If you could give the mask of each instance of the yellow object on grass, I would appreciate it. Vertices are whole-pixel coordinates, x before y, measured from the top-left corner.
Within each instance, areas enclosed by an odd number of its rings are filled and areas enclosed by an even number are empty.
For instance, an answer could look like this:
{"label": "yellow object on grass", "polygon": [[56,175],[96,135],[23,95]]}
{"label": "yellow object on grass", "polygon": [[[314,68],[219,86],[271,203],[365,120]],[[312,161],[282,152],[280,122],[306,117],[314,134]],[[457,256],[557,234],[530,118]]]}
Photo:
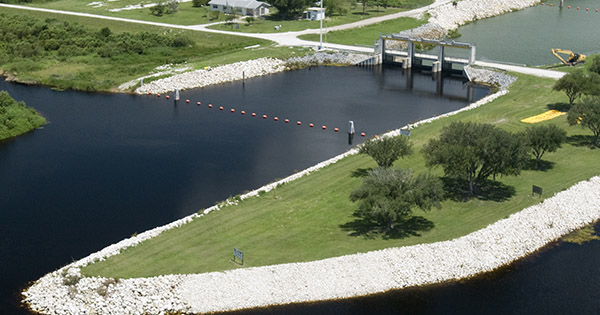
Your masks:
{"label": "yellow object on grass", "polygon": [[537,123],[543,121],[549,120],[566,114],[566,112],[562,112],[557,110],[550,110],[548,111],[538,115],[529,117],[527,118],[521,119],[521,122],[533,124],[533,123]]}

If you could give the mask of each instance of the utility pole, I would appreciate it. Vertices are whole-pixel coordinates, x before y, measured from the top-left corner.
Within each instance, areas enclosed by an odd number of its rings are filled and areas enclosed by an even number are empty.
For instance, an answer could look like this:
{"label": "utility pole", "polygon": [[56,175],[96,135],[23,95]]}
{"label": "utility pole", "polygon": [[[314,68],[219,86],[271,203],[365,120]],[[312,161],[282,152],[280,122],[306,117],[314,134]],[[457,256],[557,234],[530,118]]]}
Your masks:
{"label": "utility pole", "polygon": [[320,39],[319,50],[323,49],[322,48],[323,27],[323,21],[324,17],[323,10],[323,1],[325,0],[320,0],[320,13],[319,11],[320,17]]}

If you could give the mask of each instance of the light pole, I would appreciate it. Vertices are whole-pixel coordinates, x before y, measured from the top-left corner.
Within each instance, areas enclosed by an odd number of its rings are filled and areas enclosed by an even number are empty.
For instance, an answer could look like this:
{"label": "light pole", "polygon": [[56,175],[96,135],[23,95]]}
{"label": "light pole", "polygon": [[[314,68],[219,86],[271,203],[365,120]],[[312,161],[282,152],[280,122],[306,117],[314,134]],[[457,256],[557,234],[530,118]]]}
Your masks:
{"label": "light pole", "polygon": [[323,49],[322,48],[323,27],[323,20],[324,16],[323,11],[323,0],[320,0],[320,10],[319,14],[320,18],[320,41],[319,50]]}

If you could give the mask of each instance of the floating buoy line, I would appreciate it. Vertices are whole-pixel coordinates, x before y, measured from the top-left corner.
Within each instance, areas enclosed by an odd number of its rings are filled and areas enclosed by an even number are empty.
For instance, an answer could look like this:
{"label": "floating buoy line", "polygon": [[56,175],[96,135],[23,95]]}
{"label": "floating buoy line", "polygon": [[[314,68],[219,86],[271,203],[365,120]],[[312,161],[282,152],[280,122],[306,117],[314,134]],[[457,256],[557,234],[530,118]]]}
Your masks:
{"label": "floating buoy line", "polygon": [[[355,135],[354,124],[351,120],[348,132],[349,135]],[[239,112],[242,116],[245,116],[247,112],[244,109]],[[273,116],[273,121],[277,122],[281,119],[277,116]],[[286,118],[282,121],[286,124],[290,124],[290,119]],[[328,129],[327,125],[322,125],[320,129],[324,131]],[[363,131],[359,133],[361,137],[366,137],[367,133]],[[335,133],[339,133],[340,128],[336,127],[332,129]],[[196,103],[197,107],[202,107],[202,101],[197,101]],[[263,120],[267,120],[269,116],[265,114],[261,115]],[[207,108],[212,109],[214,105],[211,103],[207,104]],[[315,124],[310,122],[308,125],[309,128],[314,128]],[[230,113],[236,113],[236,108],[230,108]],[[224,106],[220,106],[217,108],[222,112],[225,108]],[[254,111],[249,115],[252,117],[256,117],[257,115]],[[296,123],[297,127],[302,125],[302,121],[297,121]],[[168,100],[170,99],[170,95],[164,95],[165,99]],[[190,103],[191,101],[187,98],[184,103]],[[160,98],[161,94],[157,92],[156,97]],[[152,95],[153,93],[149,91],[148,95]],[[174,102],[178,102],[177,98]],[[379,135],[375,135],[376,138]]]}

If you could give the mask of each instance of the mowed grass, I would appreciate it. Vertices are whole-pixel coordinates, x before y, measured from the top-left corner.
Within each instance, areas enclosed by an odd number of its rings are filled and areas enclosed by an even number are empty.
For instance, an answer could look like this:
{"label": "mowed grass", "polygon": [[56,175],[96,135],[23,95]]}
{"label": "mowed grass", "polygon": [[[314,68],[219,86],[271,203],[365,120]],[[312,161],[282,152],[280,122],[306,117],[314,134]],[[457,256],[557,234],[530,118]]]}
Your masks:
{"label": "mowed grass", "polygon": [[[399,19],[390,20],[354,29],[327,32],[323,39],[325,42],[332,43],[350,45],[365,45],[372,46],[379,38],[380,34],[385,34],[396,33],[401,31],[415,28],[427,22],[426,20],[419,20],[412,18],[397,18]],[[313,41],[319,41],[319,34],[307,34],[298,36],[301,39]]]}
{"label": "mowed grass", "polygon": [[[272,33],[298,31],[309,29],[318,29],[320,26],[320,21],[316,21],[300,19],[284,20],[276,15],[271,15],[261,19],[256,19],[252,24],[244,23],[239,23],[239,29],[236,29],[232,23],[228,24],[219,24],[211,26],[208,28],[230,31],[252,33]],[[349,12],[344,15],[335,14],[326,18],[323,22],[324,28],[355,22],[366,19],[400,12],[406,10],[398,8],[370,8],[365,11],[365,14],[362,13],[362,7],[359,6],[353,9],[349,8]],[[280,30],[275,30],[275,26],[281,25]],[[277,9],[270,8],[273,11]]]}
{"label": "mowed grass", "polygon": [[[181,227],[167,231],[157,237],[142,243],[104,261],[89,265],[82,270],[85,275],[124,278],[208,272],[284,263],[309,261],[391,247],[435,242],[456,238],[477,230],[526,207],[540,202],[541,198],[531,196],[531,184],[543,187],[545,198],[578,182],[600,174],[600,149],[592,149],[587,145],[578,143],[580,137],[590,136],[591,132],[576,126],[570,127],[563,116],[546,123],[554,123],[567,130],[572,144],[565,144],[557,153],[547,153],[543,158],[556,164],[549,171],[523,171],[520,176],[498,178],[503,184],[514,187],[515,193],[508,201],[500,202],[474,199],[467,202],[444,201],[442,209],[425,213],[417,209],[414,215],[421,215],[436,225],[431,231],[400,239],[369,238],[361,236],[351,236],[352,231],[341,227],[354,220],[352,215],[357,206],[348,200],[349,193],[360,185],[360,179],[351,175],[354,171],[377,166],[369,157],[357,155],[346,158],[321,170],[255,198],[248,199],[207,215]],[[553,80],[518,75],[519,79],[512,87],[509,94],[479,108],[415,128],[410,136],[415,146],[415,155],[397,162],[394,167],[412,169],[416,172],[428,172],[419,149],[430,139],[437,136],[444,125],[457,120],[491,123],[510,131],[520,131],[529,126],[518,120],[546,111],[549,104],[568,101],[564,94],[550,91]],[[233,247],[244,250],[244,267],[231,262]],[[437,169],[432,172],[441,176],[442,171]]]}

